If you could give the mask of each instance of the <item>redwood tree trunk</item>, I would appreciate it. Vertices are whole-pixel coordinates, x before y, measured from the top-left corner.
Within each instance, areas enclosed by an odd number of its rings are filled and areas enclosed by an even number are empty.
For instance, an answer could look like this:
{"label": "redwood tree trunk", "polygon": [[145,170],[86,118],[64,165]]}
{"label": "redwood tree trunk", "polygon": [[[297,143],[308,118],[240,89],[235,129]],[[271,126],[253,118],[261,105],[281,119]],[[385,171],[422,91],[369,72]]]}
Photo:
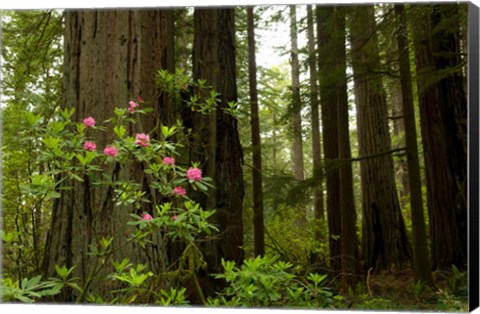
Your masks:
{"label": "redwood tree trunk", "polygon": [[418,154],[416,124],[415,119],[409,55],[409,49],[407,36],[406,19],[404,10],[404,6],[396,5],[395,11],[399,27],[397,38],[399,53],[399,66],[401,81],[401,86],[405,128],[405,132],[407,152],[408,174],[410,190],[410,199],[412,222],[414,250],[414,262],[415,280],[420,281],[428,285],[433,286],[433,279],[431,273],[429,257],[428,252],[427,237],[422,197],[419,160]]}
{"label": "redwood tree trunk", "polygon": [[[320,177],[317,185],[314,190],[314,214],[316,219],[323,220],[325,219],[323,195],[323,180],[320,175],[321,173],[321,153],[320,130],[319,99],[318,84],[317,60],[316,55],[317,51],[315,46],[314,22],[312,5],[307,5],[307,12],[308,36],[308,45],[309,57],[308,61],[309,67],[310,96],[311,114],[312,136],[312,155],[313,173],[315,177]],[[320,230],[317,236],[319,241],[322,237],[322,231]]]}
{"label": "redwood tree trunk", "polygon": [[[213,87],[220,94],[214,122],[211,118],[205,118],[194,119],[193,132],[207,133],[194,143],[199,149],[205,148],[200,155],[190,154],[197,157],[199,162],[207,163],[207,167],[214,173],[214,181],[215,189],[209,193],[214,193],[215,204],[205,201],[200,203],[204,206],[208,204],[216,209],[216,213],[213,218],[213,222],[217,224],[220,230],[219,239],[208,242],[204,251],[208,265],[208,273],[221,273],[221,258],[241,263],[243,259],[243,233],[242,206],[244,191],[242,165],[243,167],[243,153],[241,148],[236,119],[225,112],[224,108],[229,108],[228,103],[237,101],[235,55],[234,9],[203,9],[195,8],[195,30],[193,60],[194,78],[206,80],[206,84]],[[205,286],[207,295],[211,295],[216,288],[211,278],[207,277]],[[213,172],[211,163],[212,158],[215,162]],[[215,136],[211,133],[215,128]]]}
{"label": "redwood tree trunk", "polygon": [[360,156],[364,158],[373,155],[383,154],[379,156],[362,160],[360,165],[361,171],[363,218],[362,246],[366,269],[373,267],[376,271],[389,268],[393,264],[399,265],[410,258],[410,250],[407,240],[406,230],[399,205],[395,183],[393,163],[391,154],[384,154],[391,150],[391,145],[387,119],[386,99],[382,84],[381,77],[374,73],[380,63],[375,31],[376,27],[374,17],[373,6],[358,6],[351,13],[350,20],[352,65],[354,73],[355,95]]}
{"label": "redwood tree trunk", "polygon": [[[167,67],[166,60],[174,60],[167,56],[174,47],[165,47],[163,43],[168,42],[166,30],[161,23],[165,16],[165,12],[154,10],[85,10],[81,11],[67,11],[65,18],[65,39],[63,105],[76,109],[74,119],[79,122],[88,116],[93,116],[99,123],[113,116],[113,109],[118,106],[127,106],[130,99],[140,96],[147,101],[154,102],[154,113],[143,117],[137,124],[130,126],[129,133],[149,132],[155,124],[159,113],[164,109],[155,103],[158,93],[155,83],[155,74],[159,69]],[[89,245],[94,244],[100,237],[114,237],[112,259],[120,260],[127,257],[133,263],[149,263],[153,271],[162,271],[165,266],[165,252],[154,246],[148,247],[146,251],[131,243],[127,243],[127,238],[135,231],[134,227],[127,225],[133,208],[117,207],[112,203],[113,189],[94,189],[86,176],[84,183],[72,182],[73,190],[62,191],[62,197],[55,202],[52,214],[52,220],[46,243],[43,264],[44,277],[55,276],[55,265],[71,267],[76,266],[73,276],[80,277],[82,285],[86,283],[90,274],[100,265],[98,259],[89,255]],[[142,169],[121,169],[118,164],[106,170],[113,177],[145,183]],[[89,291],[104,297],[110,288],[105,280],[90,283]],[[95,141],[98,147],[103,147],[112,142],[114,134],[99,131]],[[101,268],[99,277],[112,271],[107,260],[105,267]],[[63,301],[72,301],[75,295],[64,295]]]}
{"label": "redwood tree trunk", "polygon": [[[292,119],[293,141],[293,147],[292,151],[293,155],[293,171],[295,180],[300,181],[304,180],[303,144],[302,139],[301,116],[300,80],[299,75],[298,47],[297,38],[297,28],[296,7],[292,4],[290,7],[290,27],[291,49],[291,64],[292,86]],[[305,217],[305,213],[302,213],[303,217]]]}
{"label": "redwood tree trunk", "polygon": [[251,114],[250,121],[251,125],[252,153],[253,166],[252,173],[253,201],[254,219],[253,223],[254,227],[254,251],[256,256],[260,255],[264,255],[265,248],[264,237],[264,221],[263,214],[264,210],[263,203],[262,170],[261,142],[260,137],[260,130],[258,106],[257,83],[257,72],[255,52],[254,11],[253,7],[247,7],[247,14],[248,49],[249,90],[250,96],[250,108]]}
{"label": "redwood tree trunk", "polygon": [[[356,215],[354,194],[353,187],[353,176],[351,162],[341,167],[339,172],[340,186],[340,203],[342,235],[342,262],[343,288],[353,287],[357,281],[355,276],[359,270],[359,254],[358,241],[356,231]],[[347,160],[351,159],[350,137],[347,88],[346,41],[345,9],[337,5],[334,14],[334,32],[333,41],[335,54],[337,57],[337,68],[335,72],[336,76],[335,82],[336,86],[338,130],[338,156],[340,160]]]}
{"label": "redwood tree trunk", "polygon": [[339,171],[335,169],[335,162],[338,158],[338,138],[337,93],[335,83],[336,59],[336,55],[331,53],[332,49],[333,21],[331,18],[334,13],[334,7],[317,6],[317,29],[319,50],[318,63],[318,70],[320,91],[323,145],[325,170],[327,173],[326,179],[327,199],[327,212],[329,233],[330,265],[332,269],[336,274],[340,274],[342,266],[341,259],[341,220]]}
{"label": "redwood tree trunk", "polygon": [[[467,251],[466,176],[466,100],[460,63],[457,28],[458,22],[452,22],[458,9],[457,5],[451,5],[444,7],[435,7],[433,12],[426,11],[430,8],[421,8],[414,17],[415,51],[419,97],[421,129],[427,187],[427,200],[429,212],[432,262],[432,267],[449,267],[453,264],[461,268],[465,267]],[[440,17],[444,18],[444,22],[448,19],[453,27],[441,28]],[[435,35],[432,29],[436,26]]]}

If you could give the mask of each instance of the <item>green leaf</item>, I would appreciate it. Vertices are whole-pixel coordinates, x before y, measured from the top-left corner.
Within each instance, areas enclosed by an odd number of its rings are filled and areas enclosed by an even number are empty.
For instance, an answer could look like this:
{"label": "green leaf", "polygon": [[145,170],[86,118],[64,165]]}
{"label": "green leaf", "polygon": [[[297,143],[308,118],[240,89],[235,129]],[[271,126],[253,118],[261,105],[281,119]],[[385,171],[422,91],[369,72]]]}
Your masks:
{"label": "green leaf", "polygon": [[120,138],[123,138],[126,132],[126,130],[124,126],[122,125],[118,126],[115,126],[113,130],[116,135]]}

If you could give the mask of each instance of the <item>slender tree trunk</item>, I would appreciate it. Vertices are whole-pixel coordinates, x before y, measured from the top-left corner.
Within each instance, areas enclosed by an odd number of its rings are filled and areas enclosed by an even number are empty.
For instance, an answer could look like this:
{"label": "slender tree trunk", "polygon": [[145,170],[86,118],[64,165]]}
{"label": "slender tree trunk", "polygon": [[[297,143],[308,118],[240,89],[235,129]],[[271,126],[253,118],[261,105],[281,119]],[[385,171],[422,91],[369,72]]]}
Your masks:
{"label": "slender tree trunk", "polygon": [[428,285],[433,286],[433,279],[431,274],[430,263],[428,253],[427,237],[422,197],[420,171],[417,142],[417,137],[413,97],[410,66],[408,41],[406,23],[406,18],[403,5],[395,5],[395,11],[399,28],[397,32],[397,40],[399,52],[399,63],[405,130],[407,154],[408,174],[410,190],[410,199],[413,234],[414,249],[413,253],[414,257],[414,263],[415,280],[420,281]]}
{"label": "slender tree trunk", "polygon": [[[304,181],[304,172],[303,149],[302,139],[301,118],[301,107],[300,90],[299,67],[298,54],[297,33],[297,29],[296,6],[292,5],[290,7],[290,25],[291,47],[291,64],[292,86],[292,115],[293,137],[293,168],[295,181]],[[306,213],[301,213],[304,218]]]}
{"label": "slender tree trunk", "polygon": [[336,55],[332,53],[332,47],[333,21],[331,18],[334,13],[334,7],[317,6],[316,10],[317,20],[317,35],[319,48],[318,65],[318,71],[320,90],[323,144],[323,148],[325,161],[325,170],[328,174],[326,177],[327,199],[327,213],[329,233],[330,265],[335,274],[340,274],[342,269],[341,256],[341,222],[340,199],[340,191],[339,172],[335,170],[330,170],[336,167],[335,161],[338,159],[338,127],[337,104],[337,90],[334,82],[336,65]]}
{"label": "slender tree trunk", "polygon": [[262,163],[261,152],[260,129],[258,107],[257,82],[256,74],[257,70],[256,66],[255,47],[254,18],[254,11],[253,7],[247,7],[247,21],[248,43],[248,58],[249,80],[250,102],[250,107],[251,115],[250,119],[251,129],[253,166],[252,175],[253,194],[254,226],[254,252],[256,256],[260,255],[264,255],[265,248],[264,239],[263,199],[262,176]]}
{"label": "slender tree trunk", "polygon": [[[308,61],[309,67],[310,96],[311,112],[312,138],[312,154],[313,172],[314,176],[319,178],[318,183],[314,190],[314,215],[316,219],[324,220],[325,218],[323,199],[323,181],[321,175],[321,152],[320,133],[319,98],[317,79],[318,80],[316,50],[315,46],[314,23],[312,5],[308,5],[307,8],[308,44],[308,49],[309,57]],[[318,240],[322,239],[321,230],[317,236]]]}
{"label": "slender tree trunk", "polygon": [[[169,42],[167,37],[174,34],[167,34],[160,24],[165,12],[154,10],[81,10],[65,12],[65,40],[63,102],[66,106],[76,109],[73,119],[81,121],[88,116],[92,116],[98,121],[104,121],[112,116],[114,107],[124,104],[126,108],[130,99],[140,96],[146,100],[153,101],[157,99],[158,93],[155,83],[155,75],[158,69],[166,68],[165,60],[172,60],[164,54],[170,53],[173,47],[162,49],[164,42]],[[70,267],[76,266],[73,276],[78,276],[81,284],[94,294],[107,298],[107,291],[111,289],[107,281],[90,282],[90,277],[97,269],[99,277],[113,271],[108,263],[103,264],[99,258],[89,255],[90,245],[96,244],[97,239],[113,237],[113,252],[111,257],[117,261],[127,257],[133,263],[148,263],[153,271],[158,272],[164,271],[166,258],[161,238],[153,239],[155,244],[144,249],[126,241],[136,230],[127,224],[134,209],[116,208],[113,203],[113,188],[99,190],[92,187],[86,176],[84,183],[70,182],[74,189],[62,191],[62,197],[56,201],[53,207],[51,224],[47,238],[43,263],[44,277],[55,276],[55,265]],[[146,183],[141,166],[123,169],[117,164],[106,170],[112,177]],[[159,114],[165,108],[160,108],[160,104],[154,104],[154,113],[143,117],[136,125],[131,125],[128,131],[132,134],[151,131]],[[109,133],[98,133],[96,140],[97,147],[104,147],[112,142],[114,136]],[[62,301],[72,301],[76,297],[73,293],[62,295]],[[142,209],[151,212],[151,207]]]}
{"label": "slender tree trunk", "polygon": [[[342,167],[339,172],[339,179],[341,183],[339,188],[340,200],[341,221],[342,235],[341,240],[342,260],[343,288],[354,287],[356,282],[356,275],[359,268],[359,260],[358,241],[356,231],[356,215],[354,194],[353,187],[353,176],[351,163]],[[335,81],[337,93],[338,145],[338,158],[341,160],[349,160],[351,157],[350,138],[348,104],[346,67],[346,57],[345,12],[344,8],[337,6],[334,13],[335,21],[333,34],[332,38],[334,46],[335,55],[337,56],[337,68],[335,72]]]}
{"label": "slender tree trunk", "polygon": [[[408,244],[406,230],[399,205],[395,182],[392,156],[388,154],[374,158],[369,158],[361,161],[362,198],[363,216],[363,256],[366,261],[366,269],[372,268],[376,271],[388,268],[394,264],[398,266],[410,258],[410,248]],[[380,63],[375,31],[376,27],[374,17],[373,6],[360,6],[352,10],[350,16],[351,44],[352,48],[351,53],[354,76],[359,144],[359,152],[362,157],[374,155],[391,150],[391,145],[388,127],[386,101],[381,79],[376,73]]]}

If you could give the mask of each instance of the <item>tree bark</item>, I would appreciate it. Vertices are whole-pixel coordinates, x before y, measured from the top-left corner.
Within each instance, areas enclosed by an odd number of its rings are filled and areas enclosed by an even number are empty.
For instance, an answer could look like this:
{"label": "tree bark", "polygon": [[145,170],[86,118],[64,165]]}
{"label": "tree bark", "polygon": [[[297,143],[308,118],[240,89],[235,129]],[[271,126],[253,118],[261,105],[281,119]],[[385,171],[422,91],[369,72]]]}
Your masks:
{"label": "tree bark", "polygon": [[[314,215],[316,219],[321,220],[325,219],[323,196],[323,181],[321,177],[321,154],[319,105],[319,96],[317,80],[318,80],[316,50],[315,45],[314,22],[312,5],[307,5],[308,49],[309,57],[308,61],[309,67],[310,96],[311,114],[312,138],[312,157],[313,173],[315,177],[319,177],[319,182],[314,191]],[[321,230],[317,236],[318,240],[322,239]]]}
{"label": "tree bark", "polygon": [[453,264],[461,268],[465,268],[467,248],[466,180],[466,105],[458,46],[458,21],[454,21],[458,6],[445,6],[419,8],[414,17],[415,51],[419,97],[421,128],[427,188],[427,201],[429,213],[432,263],[433,268],[449,267]]}
{"label": "tree bark", "polygon": [[[362,198],[363,216],[362,249],[367,269],[372,268],[376,271],[388,268],[393,265],[400,265],[410,258],[410,248],[408,244],[406,230],[399,205],[395,182],[392,155],[386,155],[361,161]],[[381,77],[376,74],[380,63],[375,31],[376,27],[374,17],[373,6],[358,6],[351,13],[350,18],[352,67],[354,72],[355,96],[360,156],[368,156],[391,150],[391,145],[388,127],[385,92],[382,85]]]}
{"label": "tree bark", "polygon": [[[213,219],[220,229],[217,239],[206,244],[205,253],[209,273],[221,273],[221,258],[234,261],[240,264],[244,258],[243,247],[243,234],[242,205],[244,193],[243,176],[243,154],[239,137],[236,118],[225,112],[229,102],[237,101],[235,50],[234,9],[205,9],[195,8],[195,31],[193,59],[194,67],[194,78],[206,80],[207,85],[213,86],[220,95],[215,120],[207,119],[194,119],[193,132],[203,132],[210,135],[201,138],[194,144],[198,147],[207,147],[198,158],[204,163],[214,157],[215,163],[214,181],[215,189],[209,193],[214,193],[216,213]],[[216,288],[210,279],[207,279],[206,294],[211,295]],[[213,128],[207,124],[215,124],[215,139],[207,132],[213,132]],[[212,151],[211,141],[215,141],[215,152]],[[206,199],[201,205],[207,205]]]}
{"label": "tree bark", "polygon": [[264,236],[263,199],[262,176],[262,168],[261,147],[260,130],[258,106],[257,79],[257,72],[255,50],[254,11],[254,7],[247,7],[247,21],[248,43],[248,63],[249,79],[250,107],[251,115],[250,119],[252,144],[252,158],[253,162],[252,177],[253,194],[254,226],[254,250],[255,256],[264,255],[265,249]]}
{"label": "tree bark", "polygon": [[[155,83],[155,75],[158,70],[167,67],[164,60],[173,60],[166,56],[171,51],[163,45],[169,35],[161,25],[165,12],[154,10],[82,10],[66,12],[65,21],[63,104],[68,108],[76,108],[74,119],[78,122],[91,115],[98,121],[104,121],[112,116],[114,107],[124,104],[126,108],[130,99],[140,96],[146,100],[153,101],[157,99],[158,93]],[[55,276],[55,265],[71,267],[76,266],[73,276],[80,276],[81,286],[89,282],[89,277],[96,269],[100,269],[97,279],[113,270],[107,263],[101,269],[101,262],[95,257],[89,256],[89,246],[102,237],[114,237],[112,259],[120,260],[126,257],[133,263],[144,263],[148,260],[153,271],[163,271],[165,266],[165,252],[152,246],[144,250],[126,240],[136,229],[126,224],[132,218],[128,215],[134,209],[116,208],[112,201],[113,192],[111,188],[99,190],[91,187],[89,180],[85,177],[85,183],[71,182],[73,189],[62,192],[62,197],[56,201],[53,208],[51,225],[47,238],[43,263],[44,278]],[[111,177],[145,183],[142,169],[123,169],[117,164],[107,170]],[[164,108],[160,108],[160,104],[154,104],[154,113],[143,117],[137,124],[131,126],[127,132],[149,132],[156,123],[157,118]],[[110,288],[107,281],[100,280],[89,284],[88,290],[105,298]],[[104,147],[113,141],[113,133],[100,133],[96,139],[97,147]],[[72,301],[75,295],[63,295],[62,301]]]}
{"label": "tree bark", "polygon": [[[292,5],[290,7],[290,27],[291,49],[291,64],[292,86],[292,112],[293,146],[292,152],[293,154],[293,171],[295,180],[299,182],[304,180],[304,172],[303,149],[302,137],[301,118],[301,110],[300,87],[299,68],[297,34],[297,27],[296,6]],[[306,213],[301,213],[304,218]]]}
{"label": "tree bark", "polygon": [[433,280],[430,267],[424,211],[422,197],[420,171],[417,142],[417,136],[414,107],[410,68],[409,51],[406,23],[406,17],[403,5],[395,5],[395,12],[399,27],[397,33],[397,40],[399,52],[399,64],[405,129],[407,158],[410,193],[410,199],[414,249],[413,253],[414,257],[414,264],[415,280],[420,281],[430,286],[433,286]]}
{"label": "tree bark", "polygon": [[[354,194],[353,187],[353,176],[351,163],[340,169],[339,174],[340,186],[339,190],[340,198],[340,202],[342,237],[341,239],[342,259],[343,288],[354,287],[357,281],[355,276],[359,270],[359,260],[358,241],[356,231],[356,215]],[[335,53],[337,60],[335,75],[336,93],[337,100],[338,148],[338,157],[341,161],[351,159],[350,137],[347,88],[346,41],[345,12],[344,8],[337,6],[334,13],[335,30],[332,37]]]}
{"label": "tree bark", "polygon": [[317,20],[317,34],[319,50],[318,61],[318,71],[320,91],[320,96],[322,127],[324,159],[325,170],[328,174],[326,177],[327,201],[327,214],[329,233],[330,265],[335,274],[340,274],[342,269],[341,254],[341,232],[340,190],[339,171],[330,171],[336,167],[335,162],[338,158],[338,127],[337,104],[337,92],[335,83],[336,55],[332,53],[333,46],[332,42],[333,26],[332,17],[334,13],[334,7],[317,6],[316,10]]}

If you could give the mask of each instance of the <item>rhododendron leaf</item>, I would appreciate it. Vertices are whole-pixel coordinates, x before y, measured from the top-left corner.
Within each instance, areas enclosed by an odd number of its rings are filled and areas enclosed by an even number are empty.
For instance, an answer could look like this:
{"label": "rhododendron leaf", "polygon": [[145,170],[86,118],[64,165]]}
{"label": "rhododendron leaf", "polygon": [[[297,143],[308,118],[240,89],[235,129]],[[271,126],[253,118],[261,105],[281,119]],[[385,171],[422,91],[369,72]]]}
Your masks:
{"label": "rhododendron leaf", "polygon": [[41,122],[42,116],[41,114],[34,114],[34,113],[29,111],[25,113],[25,119],[27,122],[29,127],[35,127]]}
{"label": "rhododendron leaf", "polygon": [[72,109],[65,108],[65,109],[60,111],[61,116],[66,120],[71,120],[69,119],[73,116],[75,109],[76,108],[70,108]]}
{"label": "rhododendron leaf", "polygon": [[115,126],[113,130],[116,135],[120,138],[123,138],[125,134],[126,130],[124,126]]}
{"label": "rhododendron leaf", "polygon": [[84,182],[84,181],[81,177],[74,173],[70,172],[67,174],[74,179],[80,182]]}
{"label": "rhododendron leaf", "polygon": [[85,129],[85,125],[82,123],[77,123],[77,132],[79,133],[83,133]]}
{"label": "rhododendron leaf", "polygon": [[140,110],[139,111],[143,113],[148,113],[153,112],[153,108],[149,107],[146,107]]}

